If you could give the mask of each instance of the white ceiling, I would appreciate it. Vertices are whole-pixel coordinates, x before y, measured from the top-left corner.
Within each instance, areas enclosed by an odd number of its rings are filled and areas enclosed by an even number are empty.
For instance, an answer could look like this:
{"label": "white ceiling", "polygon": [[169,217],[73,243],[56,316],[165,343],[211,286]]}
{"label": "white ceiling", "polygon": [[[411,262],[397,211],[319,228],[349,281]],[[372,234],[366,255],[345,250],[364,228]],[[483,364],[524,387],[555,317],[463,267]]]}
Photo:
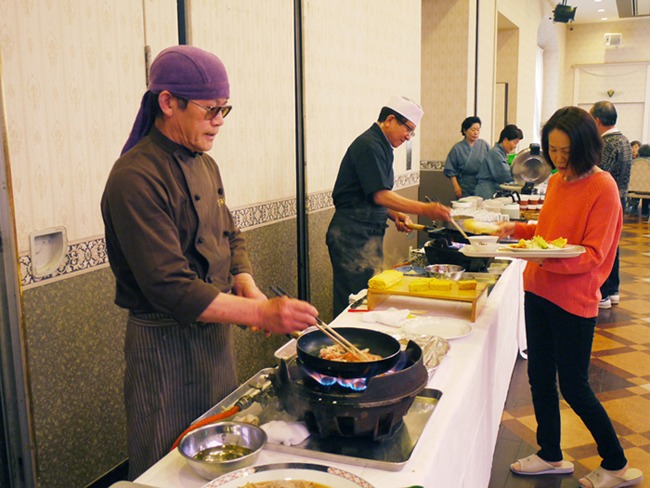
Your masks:
{"label": "white ceiling", "polygon": [[[650,0],[567,0],[565,4],[576,8],[574,23],[591,23],[615,21],[630,17],[634,11],[637,16],[646,16],[650,15]],[[619,16],[619,8],[622,15],[623,16]],[[558,4],[563,2],[557,0]]]}

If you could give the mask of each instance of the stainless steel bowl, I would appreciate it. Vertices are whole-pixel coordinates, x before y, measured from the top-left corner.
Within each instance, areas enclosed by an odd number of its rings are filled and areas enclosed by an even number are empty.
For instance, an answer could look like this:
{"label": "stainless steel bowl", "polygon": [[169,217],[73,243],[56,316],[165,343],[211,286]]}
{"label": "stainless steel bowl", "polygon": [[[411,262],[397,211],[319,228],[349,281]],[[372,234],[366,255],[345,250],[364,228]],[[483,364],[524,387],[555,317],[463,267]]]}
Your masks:
{"label": "stainless steel bowl", "polygon": [[[195,472],[206,479],[211,480],[227,472],[253,464],[267,441],[267,435],[261,428],[247,423],[223,421],[204,426],[189,432],[182,438],[178,445],[179,452],[184,457]],[[223,451],[238,454],[247,449],[251,451],[233,459],[223,459]]]}
{"label": "stainless steel bowl", "polygon": [[428,276],[436,278],[453,280],[454,281],[458,281],[466,269],[459,265],[443,264],[433,264],[425,267]]}

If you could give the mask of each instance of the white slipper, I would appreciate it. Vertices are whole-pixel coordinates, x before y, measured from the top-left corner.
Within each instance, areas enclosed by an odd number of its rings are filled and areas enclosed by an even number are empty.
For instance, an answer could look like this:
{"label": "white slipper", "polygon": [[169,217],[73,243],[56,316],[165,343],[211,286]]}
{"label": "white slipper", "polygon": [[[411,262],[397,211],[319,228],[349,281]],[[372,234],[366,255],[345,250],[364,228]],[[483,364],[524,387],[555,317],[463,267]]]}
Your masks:
{"label": "white slipper", "polygon": [[555,466],[545,461],[535,454],[525,457],[517,461],[521,467],[517,470],[514,466],[515,463],[511,464],[510,468],[514,473],[522,475],[533,475],[556,474],[571,474],[574,470],[574,466],[571,462],[563,460],[561,466]]}
{"label": "white slipper", "polygon": [[629,467],[623,475],[617,475],[612,472],[601,467],[600,467],[583,477],[591,482],[593,488],[621,488],[633,486],[639,484],[643,479],[643,473],[638,469]]}

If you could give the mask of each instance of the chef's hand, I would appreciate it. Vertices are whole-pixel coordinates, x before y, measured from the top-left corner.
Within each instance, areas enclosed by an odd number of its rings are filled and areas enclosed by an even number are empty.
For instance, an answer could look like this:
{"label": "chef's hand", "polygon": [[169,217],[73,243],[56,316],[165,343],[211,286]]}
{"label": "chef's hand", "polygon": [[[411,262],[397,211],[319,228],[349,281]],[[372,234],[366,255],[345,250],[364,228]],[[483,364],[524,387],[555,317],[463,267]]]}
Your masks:
{"label": "chef's hand", "polygon": [[307,302],[283,296],[284,297],[272,298],[261,304],[261,327],[265,329],[268,333],[279,334],[287,334],[297,331],[301,331],[311,326],[316,324],[316,319],[318,312],[315,307]]}
{"label": "chef's hand", "polygon": [[403,213],[399,212],[394,212],[394,221],[396,228],[399,232],[405,232],[407,233],[412,232],[412,229],[407,225],[412,223],[412,222],[409,216]]}
{"label": "chef's hand", "polygon": [[502,222],[497,224],[497,229],[493,235],[497,235],[501,238],[504,238],[510,236],[514,233],[516,224],[513,222]]}
{"label": "chef's hand", "polygon": [[234,278],[232,290],[235,295],[256,300],[267,300],[267,298],[257,286],[252,276],[248,273],[238,273]]}
{"label": "chef's hand", "polygon": [[[299,331],[316,324],[316,318],[318,311],[309,303],[299,300],[286,297],[267,299],[266,297],[258,298],[257,288],[251,278],[241,277],[237,281],[237,293],[218,293],[202,313],[197,317],[198,321],[213,323],[237,324],[248,326],[254,331],[263,330],[268,334],[272,333],[287,334],[295,331]],[[249,295],[243,297],[239,293]]]}
{"label": "chef's hand", "polygon": [[441,203],[434,202],[424,204],[424,211],[421,215],[426,217],[433,221],[437,220],[446,222],[450,221],[451,217],[451,209],[448,207],[441,204]]}

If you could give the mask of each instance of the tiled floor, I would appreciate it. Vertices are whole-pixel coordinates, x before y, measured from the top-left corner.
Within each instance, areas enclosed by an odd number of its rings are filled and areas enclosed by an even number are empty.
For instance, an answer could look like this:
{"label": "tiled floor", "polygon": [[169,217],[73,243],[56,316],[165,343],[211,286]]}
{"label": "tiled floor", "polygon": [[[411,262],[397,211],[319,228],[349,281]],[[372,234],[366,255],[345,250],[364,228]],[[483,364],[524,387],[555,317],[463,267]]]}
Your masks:
{"label": "tiled floor", "polygon": [[[612,419],[631,466],[642,470],[646,479],[638,486],[650,488],[650,224],[636,215],[626,215],[621,241],[621,302],[610,309],[600,311],[593,348],[590,375],[592,386]],[[566,459],[576,464],[574,475],[519,476],[510,472],[509,465],[514,460],[536,452],[535,431],[536,426],[526,372],[526,360],[518,359],[512,379],[498,436],[489,488],[578,488],[578,479],[597,467],[600,462],[593,439],[580,420],[562,400],[562,445]]]}

